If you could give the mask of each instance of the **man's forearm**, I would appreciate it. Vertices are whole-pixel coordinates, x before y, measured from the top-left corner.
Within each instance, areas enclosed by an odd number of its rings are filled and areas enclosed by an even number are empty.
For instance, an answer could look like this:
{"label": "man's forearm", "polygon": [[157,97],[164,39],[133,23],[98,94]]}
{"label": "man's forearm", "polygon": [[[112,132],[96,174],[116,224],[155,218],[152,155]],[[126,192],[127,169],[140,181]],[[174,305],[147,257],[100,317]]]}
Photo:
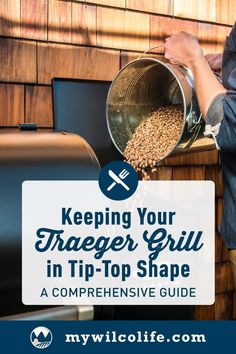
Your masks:
{"label": "man's forearm", "polygon": [[223,86],[218,80],[212,72],[204,56],[198,58],[191,64],[190,68],[193,74],[195,82],[195,86],[198,100],[200,108],[204,119],[205,119],[208,109],[210,105],[214,98],[218,95],[226,92],[226,90]]}

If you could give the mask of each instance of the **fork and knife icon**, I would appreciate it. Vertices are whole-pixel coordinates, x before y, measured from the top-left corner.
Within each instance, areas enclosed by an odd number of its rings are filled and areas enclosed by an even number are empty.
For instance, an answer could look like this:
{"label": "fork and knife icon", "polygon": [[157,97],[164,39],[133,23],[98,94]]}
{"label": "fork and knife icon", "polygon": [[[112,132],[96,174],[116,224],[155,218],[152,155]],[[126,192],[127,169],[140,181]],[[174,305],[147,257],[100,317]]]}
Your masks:
{"label": "fork and knife icon", "polygon": [[129,175],[129,172],[125,169],[124,169],[118,174],[120,175],[116,175],[112,170],[108,170],[109,177],[110,176],[113,180],[113,182],[107,187],[107,191],[109,191],[117,184],[118,184],[122,185],[128,192],[130,189],[125,182],[122,181]]}

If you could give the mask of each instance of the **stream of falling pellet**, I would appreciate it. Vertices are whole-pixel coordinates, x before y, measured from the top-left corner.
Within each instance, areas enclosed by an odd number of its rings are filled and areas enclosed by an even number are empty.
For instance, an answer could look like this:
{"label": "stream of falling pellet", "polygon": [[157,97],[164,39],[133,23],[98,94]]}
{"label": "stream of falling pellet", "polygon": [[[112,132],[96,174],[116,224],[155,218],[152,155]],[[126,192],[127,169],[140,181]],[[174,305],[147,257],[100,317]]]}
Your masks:
{"label": "stream of falling pellet", "polygon": [[140,125],[136,129],[132,137],[128,142],[124,151],[124,155],[127,162],[131,164],[141,175],[141,179],[149,179],[149,175],[148,171],[154,172],[157,163],[171,152],[175,146],[181,134],[183,125],[183,105],[167,105],[169,106],[164,106],[152,112],[149,116],[145,116]]}

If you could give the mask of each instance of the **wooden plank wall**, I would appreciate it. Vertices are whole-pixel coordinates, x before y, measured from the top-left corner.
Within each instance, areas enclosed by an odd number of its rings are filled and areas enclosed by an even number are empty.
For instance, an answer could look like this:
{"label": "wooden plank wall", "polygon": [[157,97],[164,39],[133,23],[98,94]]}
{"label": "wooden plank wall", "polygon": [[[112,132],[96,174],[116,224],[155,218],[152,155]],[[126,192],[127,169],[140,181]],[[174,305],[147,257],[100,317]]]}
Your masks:
{"label": "wooden plank wall", "polygon": [[235,1],[207,0],[208,1],[188,0],[96,0],[86,1],[50,0],[0,0],[0,83],[1,101],[5,102],[0,108],[0,126],[14,126],[21,122],[36,122],[43,127],[48,127],[52,125],[51,78],[56,76],[71,78],[112,79],[123,64],[151,46],[161,44],[166,36],[180,30],[186,30],[199,36],[206,52],[212,52],[221,51],[225,37],[229,31],[234,19]]}
{"label": "wooden plank wall", "polygon": [[[130,60],[135,58],[149,47],[162,44],[165,37],[180,30],[186,30],[198,36],[205,53],[222,52],[225,37],[234,21],[236,6],[235,0],[100,0],[77,1],[63,0],[0,0],[0,127],[13,127],[22,122],[35,122],[42,127],[51,127],[53,123],[51,78],[56,77],[97,79],[102,80],[112,80],[119,69]],[[210,179],[216,182],[217,197],[216,201],[217,221],[219,223],[222,207],[222,185],[217,151],[174,157],[166,161],[166,166],[159,169],[151,178],[164,179]],[[236,307],[233,303],[232,280],[226,251],[217,232],[216,237],[216,290],[216,305],[196,307],[194,316],[198,319],[225,319],[236,318]]]}

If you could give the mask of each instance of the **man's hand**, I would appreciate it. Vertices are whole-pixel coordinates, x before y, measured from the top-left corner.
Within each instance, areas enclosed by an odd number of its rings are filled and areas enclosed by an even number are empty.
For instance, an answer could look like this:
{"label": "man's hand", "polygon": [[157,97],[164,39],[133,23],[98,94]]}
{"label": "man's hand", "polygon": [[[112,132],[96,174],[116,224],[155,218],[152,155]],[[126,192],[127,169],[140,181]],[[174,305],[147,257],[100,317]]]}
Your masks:
{"label": "man's hand", "polygon": [[223,54],[221,53],[219,54],[209,54],[205,55],[206,61],[207,59],[208,64],[212,70],[213,71],[217,73],[221,72],[222,68],[222,62]]}
{"label": "man's hand", "polygon": [[191,69],[195,62],[203,58],[203,53],[198,41],[197,38],[189,33],[183,31],[173,35],[166,39],[164,47],[165,49],[165,58],[169,60],[173,64],[178,64]]}
{"label": "man's hand", "polygon": [[174,64],[178,64],[188,68],[192,71],[194,79],[199,105],[204,119],[210,106],[210,105],[214,98],[218,95],[227,92],[224,88],[216,78],[208,64],[206,59],[203,54],[202,50],[198,42],[197,38],[188,33],[184,32],[180,32],[173,35],[166,40],[165,45],[165,56],[170,62]]}

